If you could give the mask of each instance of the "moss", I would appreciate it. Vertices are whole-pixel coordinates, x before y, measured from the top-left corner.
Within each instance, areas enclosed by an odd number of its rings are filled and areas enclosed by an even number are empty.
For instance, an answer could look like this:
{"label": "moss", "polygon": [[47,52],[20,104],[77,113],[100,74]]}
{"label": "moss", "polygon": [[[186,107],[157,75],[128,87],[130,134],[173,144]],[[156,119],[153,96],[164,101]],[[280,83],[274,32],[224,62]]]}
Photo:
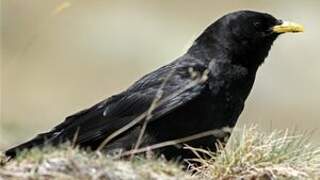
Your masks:
{"label": "moss", "polygon": [[125,160],[115,159],[114,157],[103,155],[104,154],[80,150],[79,149],[64,145],[58,148],[49,147],[42,149],[33,149],[29,151],[21,152],[17,159],[10,161],[0,169],[0,178],[7,179],[77,179],[145,179],[197,179],[192,177],[190,173],[184,172],[179,164],[167,161],[161,158],[157,159],[154,158],[136,157],[132,160]]}

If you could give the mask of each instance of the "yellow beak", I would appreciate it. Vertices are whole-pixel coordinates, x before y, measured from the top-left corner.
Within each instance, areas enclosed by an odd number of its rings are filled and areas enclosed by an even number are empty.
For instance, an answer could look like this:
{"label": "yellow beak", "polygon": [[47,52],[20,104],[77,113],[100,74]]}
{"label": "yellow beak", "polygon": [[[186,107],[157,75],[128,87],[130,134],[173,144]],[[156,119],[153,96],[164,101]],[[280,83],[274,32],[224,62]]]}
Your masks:
{"label": "yellow beak", "polygon": [[283,33],[290,32],[294,33],[298,32],[302,32],[304,31],[304,27],[301,25],[296,23],[285,21],[283,21],[283,23],[279,25],[274,26],[272,29],[274,32],[279,33]]}

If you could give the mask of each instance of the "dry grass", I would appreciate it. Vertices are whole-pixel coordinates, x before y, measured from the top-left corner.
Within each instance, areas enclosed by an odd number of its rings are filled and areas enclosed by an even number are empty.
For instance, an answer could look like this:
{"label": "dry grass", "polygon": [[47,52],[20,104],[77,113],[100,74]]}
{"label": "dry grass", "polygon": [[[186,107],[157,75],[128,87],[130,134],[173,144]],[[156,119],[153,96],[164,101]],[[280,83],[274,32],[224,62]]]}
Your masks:
{"label": "dry grass", "polygon": [[219,147],[217,154],[199,149],[187,147],[196,153],[200,152],[208,154],[209,158],[207,159],[201,158],[194,160],[201,163],[201,167],[195,167],[197,174],[210,179],[300,179],[320,179],[320,147],[317,147],[310,144],[308,140],[308,135],[303,135],[299,136],[293,135],[289,135],[288,131],[275,131],[272,133],[267,135],[259,132],[254,128],[252,127],[241,132],[233,132],[237,133],[225,149]]}
{"label": "dry grass", "polygon": [[11,161],[0,168],[0,178],[7,179],[229,179],[293,179],[320,179],[320,147],[315,147],[308,143],[308,136],[304,135],[299,136],[291,135],[287,132],[274,132],[268,135],[261,133],[254,128],[245,129],[240,132],[235,131],[236,136],[230,142],[226,148],[220,148],[216,154],[205,150],[187,147],[196,153],[200,152],[208,154],[209,158],[205,159],[201,158],[193,160],[201,163],[199,167],[191,167],[194,173],[182,170],[182,166],[175,162],[166,161],[162,158],[155,158],[148,156],[136,156],[131,160],[116,159],[114,156],[106,156],[99,153],[81,150],[67,146],[63,146],[58,149],[52,148],[46,148],[42,150],[34,149],[28,152],[22,152],[16,160]]}

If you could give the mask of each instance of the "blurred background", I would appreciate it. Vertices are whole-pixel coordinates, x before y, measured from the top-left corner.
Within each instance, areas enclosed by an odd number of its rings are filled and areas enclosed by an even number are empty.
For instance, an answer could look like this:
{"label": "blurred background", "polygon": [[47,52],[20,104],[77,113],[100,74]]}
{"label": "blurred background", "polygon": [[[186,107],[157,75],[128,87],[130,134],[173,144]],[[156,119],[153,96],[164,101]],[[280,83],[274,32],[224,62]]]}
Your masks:
{"label": "blurred background", "polygon": [[166,1],[130,0],[125,1],[97,0],[86,1],[82,0],[48,0],[44,1],[36,0],[23,1],[19,0],[2,0],[1,15],[1,53],[2,57],[1,76],[1,111],[0,134],[0,150],[28,139],[40,132],[47,131],[66,117],[126,88],[141,76],[171,61],[186,51],[190,44],[204,28],[221,16],[229,12],[242,9],[248,9],[267,12],[279,18],[302,23],[305,27],[305,33],[297,34],[285,34],[277,40],[264,64],[259,70],[253,90],[247,101],[245,109],[240,118],[240,124],[257,124],[262,130],[282,129],[289,128],[304,132],[313,132],[313,142],[320,141],[320,70],[319,48],[320,32],[320,0],[294,1],[243,0],[229,1],[199,0],[195,1],[175,0]]}

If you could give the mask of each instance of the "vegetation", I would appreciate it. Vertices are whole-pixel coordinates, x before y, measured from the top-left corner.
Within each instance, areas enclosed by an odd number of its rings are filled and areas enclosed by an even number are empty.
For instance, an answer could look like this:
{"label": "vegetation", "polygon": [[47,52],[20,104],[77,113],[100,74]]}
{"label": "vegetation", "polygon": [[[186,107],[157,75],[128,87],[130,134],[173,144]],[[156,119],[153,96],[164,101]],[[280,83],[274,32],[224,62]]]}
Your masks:
{"label": "vegetation", "polygon": [[[208,155],[206,159],[200,157],[191,161],[199,162],[197,167],[190,165],[190,170],[183,170],[183,166],[176,162],[167,161],[163,158],[155,158],[149,152],[144,156],[136,156],[130,160],[119,159],[117,156],[106,156],[100,153],[81,150],[68,145],[64,145],[57,149],[48,147],[41,150],[37,149],[21,153],[16,160],[9,161],[0,167],[0,178],[7,179],[227,179],[227,180],[240,179],[320,179],[320,147],[314,146],[309,143],[307,135],[289,135],[288,131],[282,131],[274,132],[268,135],[261,133],[255,128],[246,128],[242,131],[235,130],[233,138],[225,149],[218,145],[219,149],[216,153],[190,147],[185,147],[197,154],[200,152]],[[5,161],[4,156],[1,161]]]}
{"label": "vegetation", "polygon": [[224,149],[220,147],[218,153],[212,153],[199,149],[189,148],[196,153],[200,151],[207,153],[210,158],[208,159],[204,159],[200,158],[196,160],[201,163],[201,167],[195,168],[198,174],[207,178],[216,179],[236,179],[240,177],[243,179],[320,179],[320,147],[314,146],[308,142],[309,136],[307,135],[289,135],[288,131],[275,131],[268,135],[259,132],[254,128],[252,127],[241,132],[236,132],[234,133],[237,138],[233,138],[227,148]]}

